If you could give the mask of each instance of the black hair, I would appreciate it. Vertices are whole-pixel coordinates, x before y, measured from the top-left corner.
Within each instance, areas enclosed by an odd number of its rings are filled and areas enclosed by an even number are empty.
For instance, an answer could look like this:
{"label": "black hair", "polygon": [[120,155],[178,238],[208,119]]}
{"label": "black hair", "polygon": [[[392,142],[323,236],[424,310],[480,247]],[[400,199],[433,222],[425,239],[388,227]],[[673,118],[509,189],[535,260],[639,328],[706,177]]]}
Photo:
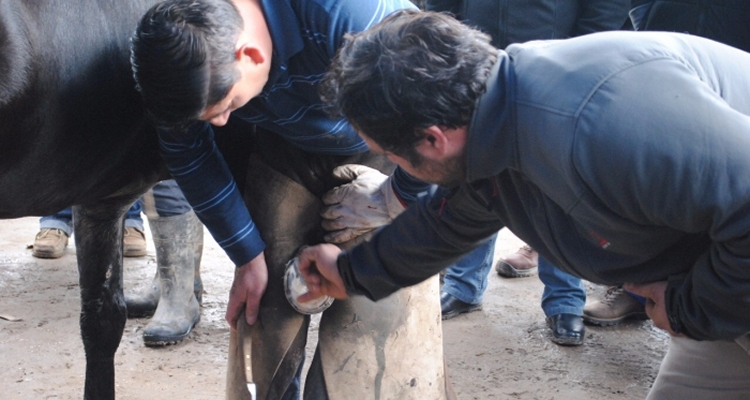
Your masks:
{"label": "black hair", "polygon": [[146,111],[158,127],[169,129],[181,129],[197,119],[206,108],[217,103],[225,97],[239,78],[239,71],[236,66],[235,48],[238,37],[243,28],[243,21],[238,11],[229,0],[167,0],[152,7],[141,19],[131,41],[131,63],[137,87],[142,95]]}
{"label": "black hair", "polygon": [[413,146],[424,137],[420,130],[435,125],[453,128],[469,125],[476,101],[486,88],[485,83],[497,58],[497,50],[491,45],[489,36],[463,24],[447,14],[403,9],[390,15],[373,27],[361,33],[346,35],[346,42],[338,52],[321,86],[321,95],[333,114],[343,115],[360,132],[372,139],[385,150],[406,158],[413,163],[419,159]]}

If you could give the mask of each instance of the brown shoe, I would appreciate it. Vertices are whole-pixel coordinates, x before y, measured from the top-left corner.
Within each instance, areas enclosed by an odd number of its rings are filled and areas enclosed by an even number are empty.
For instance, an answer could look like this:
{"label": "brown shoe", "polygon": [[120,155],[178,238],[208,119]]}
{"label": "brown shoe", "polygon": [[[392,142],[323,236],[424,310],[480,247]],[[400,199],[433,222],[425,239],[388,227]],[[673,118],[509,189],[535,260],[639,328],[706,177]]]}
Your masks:
{"label": "brown shoe", "polygon": [[502,258],[496,263],[495,268],[497,272],[500,276],[508,278],[527,277],[537,274],[538,266],[538,253],[529,246],[523,246],[516,252],[508,255]]}
{"label": "brown shoe", "polygon": [[49,258],[54,259],[62,257],[64,255],[64,251],[68,243],[68,237],[63,230],[53,228],[42,228],[36,236],[35,239],[32,250],[32,256],[39,258]]}
{"label": "brown shoe", "polygon": [[132,227],[126,227],[123,234],[123,257],[139,257],[147,255],[146,248],[145,232],[144,232]]}
{"label": "brown shoe", "polygon": [[618,324],[627,319],[649,319],[645,311],[645,306],[632,296],[626,292],[622,286],[613,286],[608,289],[603,299],[588,303],[584,306],[583,313],[583,318],[585,322],[592,324],[604,326],[609,326]]}

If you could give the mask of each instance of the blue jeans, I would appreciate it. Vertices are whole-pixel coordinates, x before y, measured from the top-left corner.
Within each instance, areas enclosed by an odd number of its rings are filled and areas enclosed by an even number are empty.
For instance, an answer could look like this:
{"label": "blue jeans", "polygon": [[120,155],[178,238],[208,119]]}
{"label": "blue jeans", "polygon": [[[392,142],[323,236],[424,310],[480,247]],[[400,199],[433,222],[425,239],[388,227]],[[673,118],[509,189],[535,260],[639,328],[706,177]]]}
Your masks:
{"label": "blue jeans", "polygon": [[[157,183],[147,195],[154,206],[149,208],[154,210],[156,214],[149,217],[166,217],[183,214],[189,212],[191,208],[178,186],[174,180],[167,180]],[[69,238],[73,233],[73,221],[72,208],[67,208],[59,212],[51,215],[45,216],[40,219],[40,229],[49,228],[61,229]],[[143,199],[138,199],[127,212],[125,218],[125,227],[132,227],[144,232],[144,224],[140,214],[144,210]]]}
{"label": "blue jeans", "polygon": [[466,303],[473,304],[478,304],[482,302],[484,293],[487,287],[488,281],[488,275],[492,265],[495,246],[495,240],[498,234],[494,234],[487,242],[464,257],[446,270],[447,272],[444,278],[444,283],[441,291],[451,295]]}
{"label": "blue jeans", "polygon": [[158,183],[153,187],[151,191],[147,193],[142,197],[145,204],[144,212],[149,218],[164,217],[168,217],[185,214],[192,209],[175,180],[166,180]]}
{"label": "blue jeans", "polygon": [[[44,216],[40,218],[40,229],[50,228],[62,230],[69,238],[74,232],[72,208],[67,208],[63,210],[51,215]],[[126,214],[125,227],[133,227],[142,231],[144,230],[144,225],[141,217],[142,207],[142,202],[139,198],[129,209]]]}
{"label": "blue jeans", "polygon": [[[449,294],[466,303],[475,304],[481,303],[486,289],[494,251],[495,235],[490,241],[447,269],[441,291]],[[586,297],[585,289],[581,280],[558,269],[542,257],[539,257],[539,277],[545,287],[543,292],[541,306],[547,317],[562,313],[582,315]]]}
{"label": "blue jeans", "polygon": [[540,279],[544,285],[544,289],[542,297],[541,306],[544,312],[547,317],[563,313],[572,314],[579,316],[583,315],[583,309],[586,299],[586,293],[582,281],[578,278],[562,271],[557,268],[544,258],[540,256],[538,270]]}

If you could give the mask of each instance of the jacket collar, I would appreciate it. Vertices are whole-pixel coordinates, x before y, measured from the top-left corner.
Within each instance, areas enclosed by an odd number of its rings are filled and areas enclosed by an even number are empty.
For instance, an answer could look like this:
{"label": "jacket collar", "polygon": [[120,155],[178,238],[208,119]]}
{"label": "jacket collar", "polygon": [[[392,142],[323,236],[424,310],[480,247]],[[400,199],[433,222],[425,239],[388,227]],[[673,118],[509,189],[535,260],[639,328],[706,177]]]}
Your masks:
{"label": "jacket collar", "polygon": [[273,46],[272,65],[266,88],[270,87],[279,79],[279,75],[286,69],[286,64],[291,57],[302,50],[304,46],[298,21],[295,11],[288,0],[261,0],[261,5],[271,37]]}
{"label": "jacket collar", "polygon": [[514,75],[508,54],[501,50],[498,55],[498,59],[487,81],[486,92],[477,100],[471,122],[468,129],[467,152],[467,180],[470,182],[496,175],[503,170],[516,164],[515,150],[516,146],[515,131],[515,113],[511,103],[514,96]]}

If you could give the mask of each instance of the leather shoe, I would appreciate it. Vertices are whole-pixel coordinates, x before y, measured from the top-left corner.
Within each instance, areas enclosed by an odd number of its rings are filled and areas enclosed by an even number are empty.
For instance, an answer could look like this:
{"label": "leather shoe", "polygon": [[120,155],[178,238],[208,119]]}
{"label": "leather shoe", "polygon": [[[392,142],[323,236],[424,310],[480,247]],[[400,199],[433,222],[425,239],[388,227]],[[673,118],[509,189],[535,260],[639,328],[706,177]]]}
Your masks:
{"label": "leather shoe", "polygon": [[440,300],[441,304],[442,320],[446,320],[463,313],[469,313],[474,311],[478,311],[482,309],[482,304],[472,304],[464,302],[453,296],[445,292],[441,292]]}
{"label": "leather shoe", "polygon": [[538,253],[529,246],[527,245],[520,248],[514,253],[505,256],[498,260],[495,266],[495,269],[500,276],[507,278],[516,278],[533,276],[537,274],[538,270]]}
{"label": "leather shoe", "polygon": [[577,346],[583,344],[585,333],[585,329],[582,317],[574,314],[561,313],[547,318],[546,320],[547,324],[552,331],[552,340],[555,344],[570,346]]}

